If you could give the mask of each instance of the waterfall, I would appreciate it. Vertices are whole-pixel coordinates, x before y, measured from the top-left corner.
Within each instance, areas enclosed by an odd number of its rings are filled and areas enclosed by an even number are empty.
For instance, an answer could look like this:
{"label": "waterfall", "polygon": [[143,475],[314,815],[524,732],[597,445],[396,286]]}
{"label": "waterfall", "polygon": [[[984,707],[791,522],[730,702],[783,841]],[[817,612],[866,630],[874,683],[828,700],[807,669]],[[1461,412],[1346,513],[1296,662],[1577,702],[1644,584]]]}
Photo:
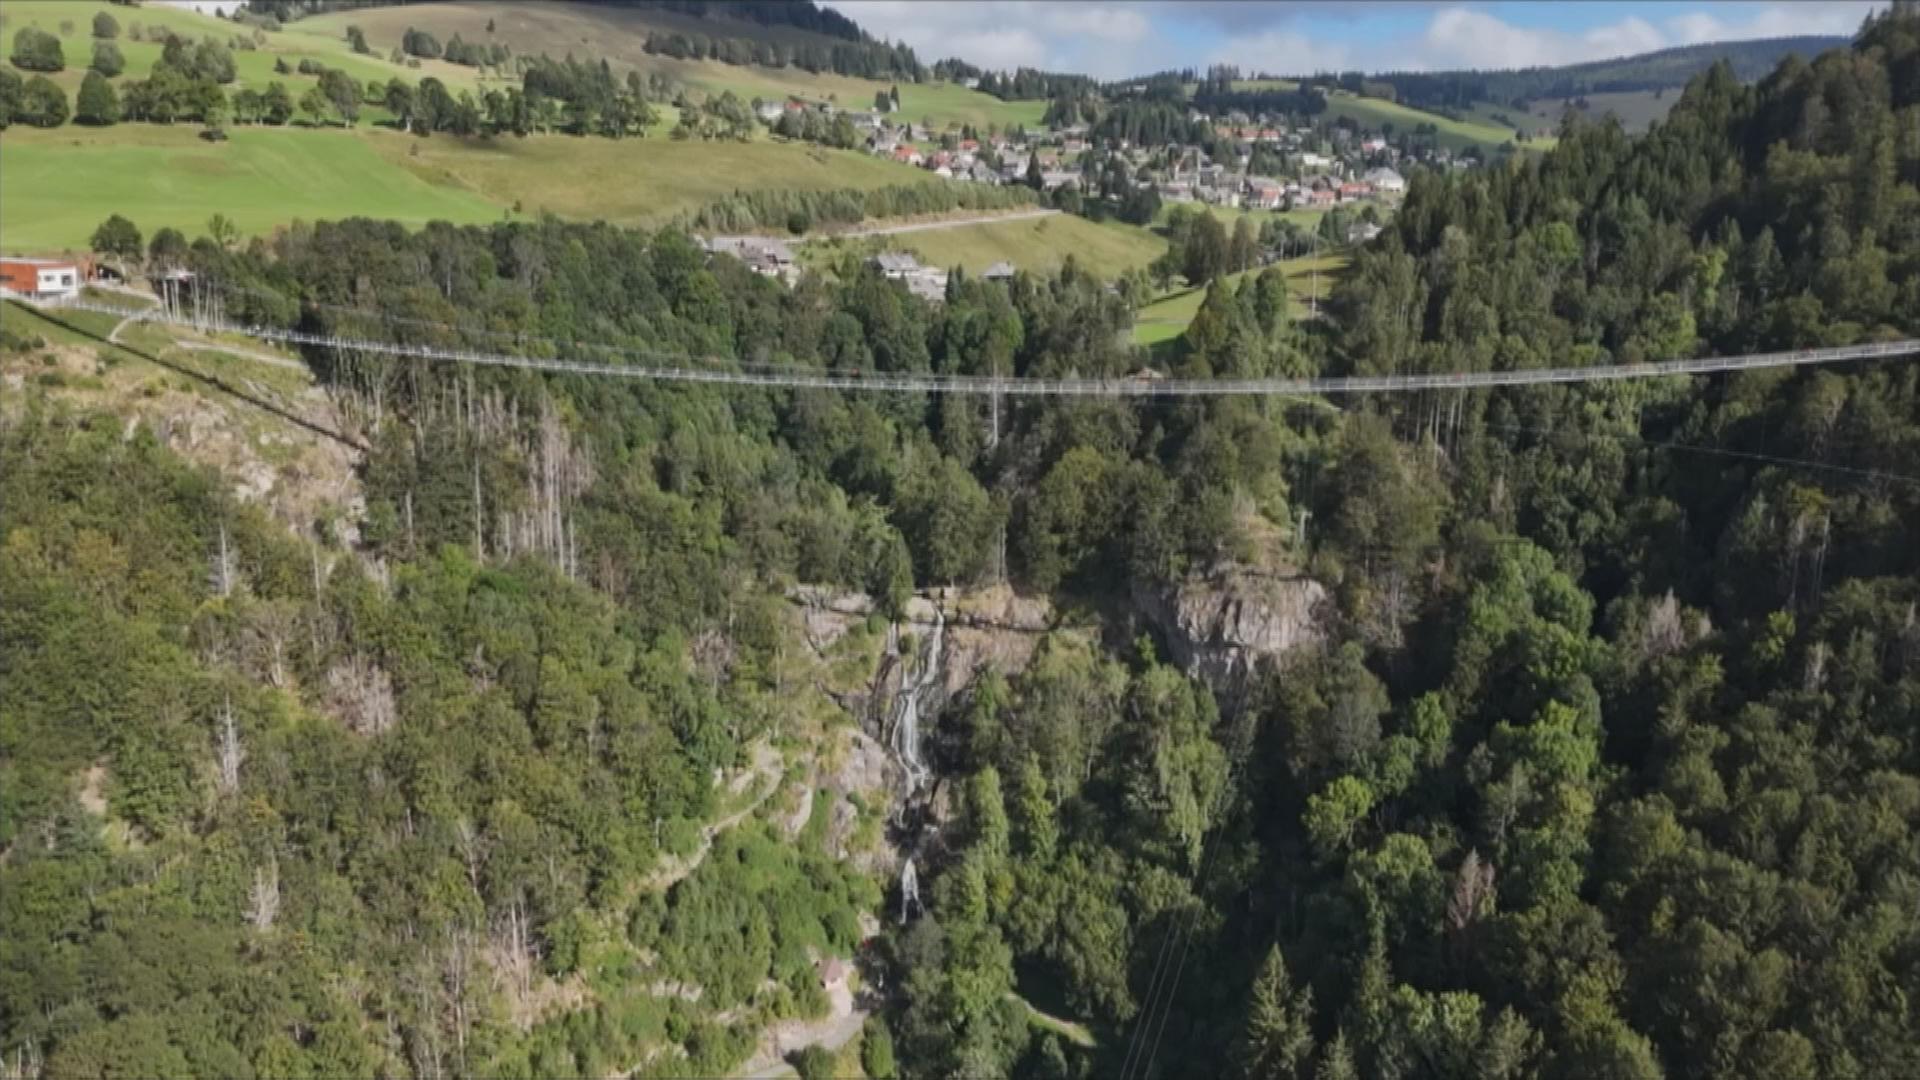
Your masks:
{"label": "waterfall", "polygon": [[907,797],[914,795],[930,774],[920,756],[920,713],[922,697],[941,677],[944,630],[944,613],[936,606],[934,627],[924,662],[917,671],[909,667],[903,677],[896,707],[896,717],[893,727],[893,748],[906,774]]}
{"label": "waterfall", "polygon": [[921,906],[918,887],[916,865],[910,856],[904,863],[900,879],[901,901],[900,922],[903,926],[907,922],[909,914],[909,905]]}

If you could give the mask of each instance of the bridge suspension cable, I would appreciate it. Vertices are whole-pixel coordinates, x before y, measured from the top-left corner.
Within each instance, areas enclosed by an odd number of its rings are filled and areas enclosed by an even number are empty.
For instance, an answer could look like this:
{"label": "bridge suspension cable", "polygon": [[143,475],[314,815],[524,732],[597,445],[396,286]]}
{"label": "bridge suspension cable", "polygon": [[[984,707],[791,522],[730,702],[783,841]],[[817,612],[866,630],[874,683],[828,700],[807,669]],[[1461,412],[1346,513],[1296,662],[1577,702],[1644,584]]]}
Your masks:
{"label": "bridge suspension cable", "polygon": [[622,364],[520,356],[341,336],[137,311],[80,299],[49,305],[126,317],[144,313],[146,320],[209,332],[231,333],[280,344],[389,355],[445,363],[514,368],[555,373],[690,383],[835,390],[1021,396],[1102,397],[1198,397],[1383,393],[1628,380],[1905,357],[1920,353],[1920,339],[1732,356],[1625,364],[1523,370],[1318,378],[1161,378],[1148,376],[1047,378],[930,373],[785,370],[760,365],[758,370],[687,366],[689,362],[732,363],[719,359],[677,355],[680,365]]}

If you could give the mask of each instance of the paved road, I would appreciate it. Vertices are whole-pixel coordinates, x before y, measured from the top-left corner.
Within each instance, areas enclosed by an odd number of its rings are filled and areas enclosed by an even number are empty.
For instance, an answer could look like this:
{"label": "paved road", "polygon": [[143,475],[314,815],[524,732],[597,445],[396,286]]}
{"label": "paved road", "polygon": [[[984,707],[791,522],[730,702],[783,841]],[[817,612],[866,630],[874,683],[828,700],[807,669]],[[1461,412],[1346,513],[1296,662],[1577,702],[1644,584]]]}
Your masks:
{"label": "paved road", "polygon": [[1055,209],[1037,209],[1026,211],[920,223],[861,229],[844,232],[802,237],[788,242],[801,243],[816,240],[886,236],[970,226],[1019,221],[1054,216],[1063,212]]}

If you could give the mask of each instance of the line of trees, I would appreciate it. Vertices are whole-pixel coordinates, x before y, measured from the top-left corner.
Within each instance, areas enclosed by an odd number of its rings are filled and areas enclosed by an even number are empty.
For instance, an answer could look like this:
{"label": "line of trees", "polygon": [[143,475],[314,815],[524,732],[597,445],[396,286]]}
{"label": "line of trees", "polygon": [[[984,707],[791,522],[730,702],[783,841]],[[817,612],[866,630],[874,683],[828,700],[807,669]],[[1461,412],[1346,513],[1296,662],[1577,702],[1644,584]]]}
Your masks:
{"label": "line of trees", "polygon": [[687,219],[688,228],[727,233],[787,229],[800,233],[821,225],[851,225],[866,220],[968,210],[996,210],[1035,206],[1039,199],[1027,187],[932,181],[921,183],[871,189],[839,189],[821,192],[775,189],[736,193],[706,205]]}
{"label": "line of trees", "polygon": [[867,79],[922,81],[927,73],[908,46],[871,41],[830,44],[796,43],[662,31],[649,32],[643,46],[647,53],[676,59],[711,60],[738,66],[756,65],[778,69],[792,67],[818,74],[825,72]]}

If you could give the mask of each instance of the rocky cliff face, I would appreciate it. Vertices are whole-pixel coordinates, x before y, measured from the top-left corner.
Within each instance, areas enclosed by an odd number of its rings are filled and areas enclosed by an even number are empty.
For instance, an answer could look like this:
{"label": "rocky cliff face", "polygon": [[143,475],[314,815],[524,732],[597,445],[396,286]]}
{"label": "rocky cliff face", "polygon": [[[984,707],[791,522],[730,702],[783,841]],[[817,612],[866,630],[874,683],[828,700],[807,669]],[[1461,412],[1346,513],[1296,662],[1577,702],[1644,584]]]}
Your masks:
{"label": "rocky cliff face", "polygon": [[[933,597],[915,596],[908,603],[901,629],[917,634],[929,633],[936,621],[936,600],[944,614],[947,637],[940,684],[947,697],[960,692],[986,669],[1009,674],[1022,670],[1042,637],[1056,626],[1054,612],[1047,600],[1020,596],[1004,586],[977,590],[947,590]],[[789,599],[801,606],[804,631],[816,650],[827,650],[857,623],[865,621],[875,609],[866,595],[802,586],[789,591]],[[873,690],[889,701],[897,689],[897,673],[881,668]]]}
{"label": "rocky cliff face", "polygon": [[1321,609],[1328,595],[1320,583],[1300,575],[1228,568],[1169,587],[1135,589],[1134,600],[1137,610],[1161,633],[1174,661],[1190,674],[1203,679],[1227,702],[1245,691],[1251,675],[1264,664],[1275,662],[1295,650],[1320,644],[1325,638]]}

